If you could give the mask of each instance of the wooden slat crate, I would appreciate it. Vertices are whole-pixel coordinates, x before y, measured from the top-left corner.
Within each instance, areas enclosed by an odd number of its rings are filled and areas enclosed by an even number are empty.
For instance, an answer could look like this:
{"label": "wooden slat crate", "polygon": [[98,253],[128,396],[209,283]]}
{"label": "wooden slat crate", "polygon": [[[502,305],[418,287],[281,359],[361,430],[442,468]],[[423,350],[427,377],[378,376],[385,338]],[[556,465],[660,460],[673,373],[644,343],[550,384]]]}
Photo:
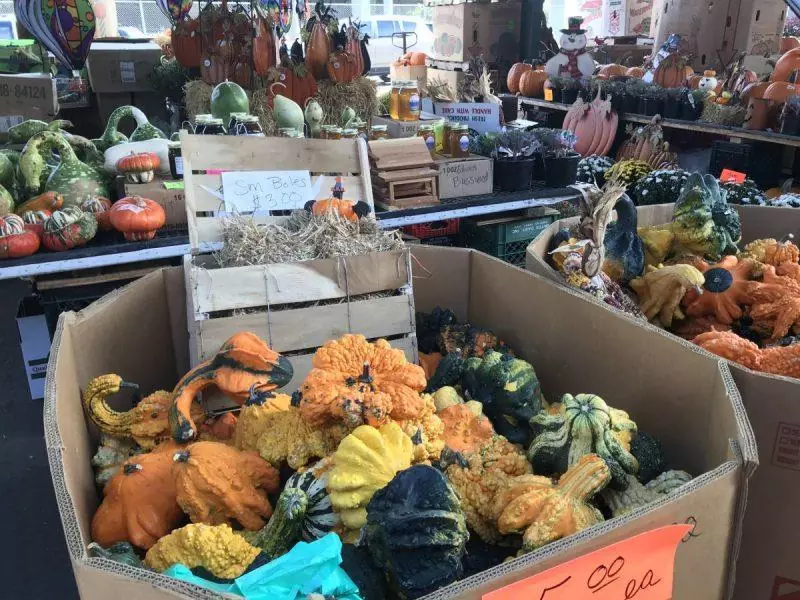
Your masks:
{"label": "wooden slat crate", "polygon": [[437,180],[438,170],[432,168],[435,164],[423,139],[418,137],[400,139],[375,141],[369,143],[369,154],[374,193],[379,206],[389,210],[416,206],[438,204]]}
{"label": "wooden slat crate", "polygon": [[[318,198],[328,198],[336,176],[342,176],[346,199],[366,201],[372,207],[372,188],[366,145],[362,140],[316,140],[182,135],[185,189],[192,255],[184,258],[191,360],[193,365],[211,356],[230,335],[239,331],[252,331],[290,359],[296,373],[287,390],[297,389],[310,368],[313,352],[325,342],[349,332],[363,334],[369,339],[386,338],[396,347],[403,349],[409,360],[417,361],[410,254],[407,250],[281,264],[220,268],[212,256],[203,253],[220,247],[222,239],[221,218],[225,216],[220,200],[202,188],[220,189],[222,170],[310,170],[313,182],[319,174],[325,177]],[[263,224],[286,218],[265,215],[252,217]],[[214,170],[215,174],[197,172]]]}

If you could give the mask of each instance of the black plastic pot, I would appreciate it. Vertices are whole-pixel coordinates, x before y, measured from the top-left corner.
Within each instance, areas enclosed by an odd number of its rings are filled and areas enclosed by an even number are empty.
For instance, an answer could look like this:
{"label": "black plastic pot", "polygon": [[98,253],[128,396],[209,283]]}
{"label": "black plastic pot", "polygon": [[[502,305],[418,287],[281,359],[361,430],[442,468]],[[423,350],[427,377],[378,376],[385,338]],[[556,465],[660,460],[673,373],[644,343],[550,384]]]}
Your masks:
{"label": "black plastic pot", "polygon": [[800,115],[797,114],[790,111],[784,111],[781,120],[781,133],[787,135],[798,135],[800,132]]}
{"label": "black plastic pot", "polygon": [[532,158],[533,162],[532,181],[535,182],[543,182],[545,178],[544,162],[541,154],[534,154]]}
{"label": "black plastic pot", "polygon": [[643,97],[639,98],[639,113],[650,117],[660,114],[663,110],[663,100]]}
{"label": "black plastic pot", "polygon": [[620,112],[625,112],[624,107],[624,100],[625,96],[617,94],[617,95],[612,94],[609,99],[611,104],[612,109],[619,113]]}
{"label": "black plastic pot", "polygon": [[680,119],[680,111],[681,105],[679,101],[669,99],[664,101],[663,112],[661,113],[664,118],[675,119]]}
{"label": "black plastic pot", "polygon": [[561,102],[565,104],[573,104],[577,100],[579,93],[579,89],[563,89],[562,92],[562,98]]}
{"label": "black plastic pot", "polygon": [[559,88],[552,88],[553,98],[553,102],[557,102],[558,103],[562,102],[562,99],[563,89]]}
{"label": "black plastic pot", "polygon": [[529,159],[505,160],[494,159],[494,183],[501,191],[521,191],[530,189],[534,167],[534,158]]}
{"label": "black plastic pot", "polygon": [[576,183],[578,165],[581,158],[580,154],[575,154],[560,158],[544,158],[545,183],[547,187],[564,187]]}
{"label": "black plastic pot", "polygon": [[622,101],[623,112],[636,114],[639,110],[639,97],[625,94]]}
{"label": "black plastic pot", "polygon": [[694,106],[687,100],[680,103],[680,120],[696,121],[702,113],[703,106],[702,103],[696,102]]}

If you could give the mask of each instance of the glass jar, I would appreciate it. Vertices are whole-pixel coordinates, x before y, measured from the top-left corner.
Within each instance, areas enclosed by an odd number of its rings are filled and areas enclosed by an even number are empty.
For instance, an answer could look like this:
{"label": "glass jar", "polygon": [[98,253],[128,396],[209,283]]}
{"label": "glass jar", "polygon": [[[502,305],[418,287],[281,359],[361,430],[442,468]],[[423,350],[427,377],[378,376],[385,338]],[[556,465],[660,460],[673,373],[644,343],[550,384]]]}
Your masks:
{"label": "glass jar", "polygon": [[227,131],[222,119],[218,118],[210,118],[205,124],[203,131],[203,135],[226,135]]}
{"label": "glass jar", "polygon": [[342,130],[341,139],[355,139],[358,134],[358,130],[355,128],[347,128]]}
{"label": "glass jar", "polygon": [[266,137],[257,116],[253,115],[244,114],[239,116],[235,128],[234,135],[247,136]]}
{"label": "glass jar", "polygon": [[387,139],[389,138],[388,127],[387,125],[373,125],[370,130],[370,137],[372,140]]}
{"label": "glass jar", "polygon": [[453,124],[451,128],[450,147],[452,158],[463,158],[469,156],[469,128],[467,124]]}
{"label": "glass jar", "polygon": [[231,112],[227,126],[229,135],[237,135],[237,126],[241,118],[248,114],[244,112]]}
{"label": "glass jar", "polygon": [[452,125],[450,121],[445,120],[443,124],[442,143],[442,154],[451,154],[450,138],[452,129]]}
{"label": "glass jar", "polygon": [[183,164],[181,144],[180,142],[168,142],[168,153],[170,172],[173,179],[183,179]]}
{"label": "glass jar", "polygon": [[366,121],[358,121],[350,124],[357,130],[357,137],[361,137],[366,140],[368,139],[368,127]]}
{"label": "glass jar", "polygon": [[420,137],[424,140],[427,147],[432,156],[435,156],[436,152],[436,147],[434,127],[433,125],[422,125],[418,128],[417,137]]}
{"label": "glass jar", "polygon": [[200,135],[204,134],[204,130],[205,126],[212,117],[210,114],[198,114],[195,118],[193,132],[195,134]]}
{"label": "glass jar", "polygon": [[390,95],[389,114],[392,119],[399,120],[400,118],[400,91],[404,82],[399,80],[392,82]]}
{"label": "glass jar", "polygon": [[291,127],[287,128],[280,128],[278,129],[278,133],[279,137],[294,137],[294,133],[297,131],[296,128],[292,128]]}
{"label": "glass jar", "polygon": [[400,109],[399,114],[400,120],[407,121],[416,121],[420,119],[421,105],[421,101],[417,83],[416,81],[405,81],[400,91]]}
{"label": "glass jar", "polygon": [[343,131],[342,128],[335,126],[330,126],[327,131],[327,139],[336,140],[342,139],[343,135]]}

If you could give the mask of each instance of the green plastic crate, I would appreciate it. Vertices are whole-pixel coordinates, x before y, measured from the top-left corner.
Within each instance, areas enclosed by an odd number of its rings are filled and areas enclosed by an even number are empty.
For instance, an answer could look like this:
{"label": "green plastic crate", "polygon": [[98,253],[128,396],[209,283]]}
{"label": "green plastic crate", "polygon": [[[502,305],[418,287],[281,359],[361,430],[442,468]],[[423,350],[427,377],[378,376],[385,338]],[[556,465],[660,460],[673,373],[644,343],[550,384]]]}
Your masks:
{"label": "green plastic crate", "polygon": [[517,266],[524,266],[527,246],[545,229],[554,221],[553,215],[481,225],[481,221],[462,221],[462,232],[467,246],[481,251]]}

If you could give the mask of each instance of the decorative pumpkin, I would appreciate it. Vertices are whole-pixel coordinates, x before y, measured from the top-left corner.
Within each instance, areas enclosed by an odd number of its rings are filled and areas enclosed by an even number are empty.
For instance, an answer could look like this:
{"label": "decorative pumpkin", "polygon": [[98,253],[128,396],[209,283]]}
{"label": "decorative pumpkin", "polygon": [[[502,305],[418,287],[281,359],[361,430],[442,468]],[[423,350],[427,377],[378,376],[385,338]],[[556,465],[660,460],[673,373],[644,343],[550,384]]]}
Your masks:
{"label": "decorative pumpkin", "polygon": [[112,204],[108,199],[102,197],[94,196],[88,198],[81,203],[80,208],[85,212],[93,214],[98,224],[98,228],[102,231],[112,231],[113,227],[110,220],[110,211]]}
{"label": "decorative pumpkin", "polygon": [[[331,461],[323,460],[316,464],[306,471],[295,473],[287,481],[283,491],[296,490],[307,496],[307,509],[301,519],[301,525],[300,532],[304,540],[309,542],[321,538],[336,528],[340,523],[340,516],[334,512],[330,496],[326,488],[328,481],[328,471]],[[281,509],[280,500],[276,507],[276,513]]]}
{"label": "decorative pumpkin", "polygon": [[140,241],[151,240],[155,237],[157,230],[164,226],[166,219],[166,215],[162,206],[155,201],[139,196],[123,197],[113,204],[109,212],[109,220],[114,229],[122,233],[126,241]]}
{"label": "decorative pumpkin", "polygon": [[797,263],[800,259],[800,249],[791,240],[794,236],[790,234],[779,241],[773,238],[756,240],[746,245],[741,255],[741,258],[749,258],[761,263],[774,266],[776,267],[786,262]]}
{"label": "decorative pumpkin", "polygon": [[262,458],[277,467],[286,464],[293,469],[302,469],[311,459],[328,457],[335,452],[340,442],[350,433],[350,429],[340,423],[318,428],[313,427],[303,418],[299,409],[291,407],[286,411],[277,411],[263,415],[260,421],[261,436],[258,438],[257,449]]}
{"label": "decorative pumpkin", "polygon": [[20,216],[12,213],[4,216],[0,216],[0,259],[20,258],[32,255],[39,249],[40,243],[40,238],[35,231],[30,230]]}
{"label": "decorative pumpkin", "polygon": [[199,31],[200,25],[199,19],[188,18],[178,22],[173,29],[171,37],[171,42],[176,61],[183,67],[188,69],[200,67],[202,55],[201,36]]}
{"label": "decorative pumpkin", "polygon": [[183,512],[177,502],[176,485],[171,473],[172,455],[168,452],[153,452],[132,457],[123,463],[119,472],[105,485],[103,501],[91,520],[91,539],[105,548],[119,542],[129,542],[140,549],[149,549],[161,538],[170,533],[183,520]]}
{"label": "decorative pumpkin", "polygon": [[530,363],[490,350],[480,358],[475,357],[467,360],[464,366],[463,385],[466,396],[481,403],[485,412],[492,422],[496,431],[514,443],[526,444],[529,440],[530,430],[527,423],[541,409],[544,402],[540,384],[533,368]]}
{"label": "decorative pumpkin", "polygon": [[63,251],[84,245],[95,236],[97,229],[97,221],[92,214],[83,212],[79,207],[65,207],[64,209],[55,211],[43,224],[42,244],[51,251]]}
{"label": "decorative pumpkin", "polygon": [[673,319],[683,319],[684,315],[680,308],[680,304],[688,290],[704,285],[705,280],[702,273],[693,266],[680,264],[663,267],[650,267],[647,273],[642,276],[631,281],[629,285],[636,292],[641,309],[649,321],[658,318],[659,323],[664,327],[669,328],[672,324]]}
{"label": "decorative pumpkin", "polygon": [[464,404],[455,404],[445,408],[437,413],[444,426],[444,441],[447,447],[455,451],[467,453],[475,452],[495,435],[494,429],[488,418],[481,413],[476,415],[471,406]]}
{"label": "decorative pumpkin", "polygon": [[784,54],[799,47],[800,47],[800,41],[797,37],[784,35],[780,38],[779,50],[780,54]]}
{"label": "decorative pumpkin", "polygon": [[329,24],[335,20],[335,15],[330,7],[324,4],[321,0],[317,0],[311,16],[306,23],[306,30],[309,34],[306,43],[305,65],[316,80],[321,79],[327,76],[327,69],[328,59],[333,49],[332,43],[328,31]]}
{"label": "decorative pumpkin", "polygon": [[438,416],[433,396],[426,394],[422,394],[423,408],[415,419],[397,421],[401,428],[412,441],[413,449],[412,464],[438,460],[445,446],[444,435],[445,426]]}
{"label": "decorative pumpkin", "polygon": [[689,75],[693,75],[693,72],[687,73],[687,66],[684,59],[676,53],[672,53],[663,58],[655,70],[652,82],[664,88],[678,88],[682,86]]}
{"label": "decorative pumpkin", "polygon": [[377,429],[366,424],[357,428],[341,442],[333,457],[333,467],[329,473],[327,487],[332,505],[339,515],[344,526],[350,530],[357,531],[365,524],[367,517],[366,507],[373,495],[390,482],[397,472],[410,467],[413,450],[411,440],[396,423],[391,422]]}
{"label": "decorative pumpkin", "polygon": [[239,403],[243,403],[254,393],[266,393],[286,385],[292,378],[293,370],[290,362],[284,357],[270,349],[266,343],[253,333],[240,331],[229,338],[215,355],[206,361],[200,363],[185,375],[178,383],[172,393],[172,403],[169,413],[170,428],[173,438],[180,443],[187,443],[197,436],[197,428],[190,411],[193,402],[199,392],[208,387],[214,385],[229,398]]}
{"label": "decorative pumpkin", "polygon": [[305,517],[309,510],[309,496],[300,489],[287,487],[281,493],[276,503],[275,512],[265,527],[253,536],[248,536],[253,545],[262,551],[269,560],[274,560],[289,552],[295,544],[301,540],[301,533]]}
{"label": "decorative pumpkin", "polygon": [[628,475],[628,487],[623,491],[608,488],[600,492],[602,498],[615,518],[624,516],[643,506],[655,501],[661,500],[663,496],[670,494],[693,479],[691,475],[684,471],[672,470],[660,474],[654,479],[645,484],[640,483],[634,475]]}
{"label": "decorative pumpkin", "polygon": [[775,267],[765,264],[763,276],[763,284],[756,286],[752,296],[753,300],[749,315],[753,320],[754,326],[771,331],[770,341],[777,341],[789,334],[792,329],[800,324],[800,281],[791,277],[776,275]]}
{"label": "decorative pumpkin", "polygon": [[631,439],[636,435],[637,427],[625,411],[612,408],[599,396],[592,394],[565,394],[559,403],[550,410],[541,412],[531,419],[530,425],[534,433],[534,438],[527,452],[535,473],[551,475],[563,473],[572,466],[585,454],[594,453],[606,461],[611,472],[614,486],[623,490],[627,484],[626,474],[636,474],[639,468],[636,459],[629,452]]}
{"label": "decorative pumpkin", "polygon": [[[133,408],[124,412],[117,412],[109,406],[106,399],[124,388],[138,390],[138,385],[124,381],[116,373],[94,377],[87,385],[83,395],[83,403],[87,416],[104,434],[125,439],[131,439],[144,449],[149,450],[169,439],[169,430],[168,410],[171,403],[171,394],[165,391],[157,391],[137,402]],[[200,405],[192,406],[192,418],[199,420],[205,418],[205,412]]]}
{"label": "decorative pumpkin", "polygon": [[616,64],[612,63],[604,66],[600,68],[599,75],[602,75],[609,79],[616,77],[622,77],[627,75],[628,69],[620,64]]}
{"label": "decorative pumpkin", "polygon": [[153,180],[155,171],[160,167],[160,160],[157,154],[149,152],[145,153],[133,153],[118,160],[116,164],[117,171],[125,176],[126,181],[130,183],[148,183]]}
{"label": "decorative pumpkin", "polygon": [[401,60],[407,61],[408,65],[413,66],[425,66],[427,58],[427,55],[423,52],[408,52],[402,56]]}
{"label": "decorative pumpkin", "polygon": [[262,434],[264,425],[268,419],[268,415],[278,412],[289,410],[291,403],[291,397],[284,394],[275,394],[269,392],[261,394],[253,393],[243,405],[239,413],[233,438],[235,447],[240,450],[258,451],[258,441]]}
{"label": "decorative pumpkin", "polygon": [[[355,68],[358,77],[365,73],[365,63],[361,43],[363,37],[358,26],[351,21],[345,29],[346,39],[346,43],[344,49],[347,53],[353,57],[355,64]],[[412,60],[419,61],[419,55],[422,55],[422,64],[425,65],[425,57],[424,53],[408,53],[415,56],[409,58],[410,62]]]}
{"label": "decorative pumpkin", "polygon": [[627,283],[632,279],[641,275],[644,269],[644,248],[642,240],[637,233],[637,213],[636,208],[628,195],[624,193],[614,206],[617,213],[617,221],[611,223],[607,226],[603,242],[605,251],[602,269],[613,281]]}
{"label": "decorative pumpkin", "polygon": [[342,178],[337,175],[334,186],[331,190],[331,197],[323,200],[312,200],[306,203],[305,209],[311,212],[312,215],[321,216],[331,211],[336,213],[343,219],[354,222],[367,215],[371,212],[369,205],[363,201],[354,202],[343,198],[345,190],[342,184]]}
{"label": "decorative pumpkin", "polygon": [[91,463],[95,473],[95,482],[101,490],[105,485],[119,470],[122,463],[135,454],[139,449],[136,443],[128,439],[122,439],[111,436],[102,433],[100,437],[100,442],[96,451],[91,460]]}
{"label": "decorative pumpkin", "polygon": [[268,99],[270,106],[274,106],[274,100],[276,96],[281,95],[294,101],[299,106],[304,106],[308,99],[317,95],[318,89],[315,77],[311,73],[303,63],[297,65],[282,66],[277,69],[278,77],[277,81],[285,86],[284,88],[270,88],[271,95]]}
{"label": "decorative pumpkin", "polygon": [[458,498],[441,472],[429,466],[417,465],[400,473],[384,488],[374,495],[367,508],[368,515],[364,535],[365,543],[372,554],[373,562],[386,573],[390,586],[400,598],[419,598],[458,579],[462,572],[462,560],[469,535]]}
{"label": "decorative pumpkin", "polygon": [[749,102],[749,100],[754,98],[759,99],[764,99],[764,94],[771,84],[770,82],[762,82],[758,82],[752,83],[745,86],[740,95],[740,104],[745,105]]}
{"label": "decorative pumpkin", "polygon": [[261,552],[226,525],[189,524],[174,531],[162,538],[146,552],[144,565],[161,573],[178,562],[192,569],[202,567],[217,578],[231,579],[241,576]]}
{"label": "decorative pumpkin", "polygon": [[390,418],[400,420],[417,418],[425,405],[420,395],[426,384],[423,368],[407,362],[402,350],[392,348],[386,340],[381,339],[371,344],[363,335],[348,334],[337,340],[329,341],[315,352],[312,362],[312,368],[300,389],[300,412],[309,424],[315,427],[341,421],[350,428],[363,423],[380,426]]}
{"label": "decorative pumpkin", "polygon": [[200,69],[202,79],[207,85],[215,86],[225,81],[228,74],[225,60],[217,54],[211,53],[202,58]]}
{"label": "decorative pumpkin", "polygon": [[778,105],[785,103],[789,97],[797,95],[799,90],[795,84],[784,81],[775,81],[766,88],[763,94],[763,99],[766,100],[771,101]]}
{"label": "decorative pumpkin", "polygon": [[787,82],[794,71],[800,69],[800,47],[791,50],[783,54],[777,61],[769,79],[773,82]]}
{"label": "decorative pumpkin", "polygon": [[520,81],[523,74],[533,69],[532,65],[523,62],[519,62],[512,65],[508,73],[506,83],[509,93],[515,94],[521,91]]}
{"label": "decorative pumpkin", "polygon": [[263,77],[267,75],[270,69],[276,66],[277,62],[277,52],[274,32],[274,28],[270,27],[266,19],[258,15],[254,21],[254,25],[256,33],[253,42],[253,47],[252,51],[253,59],[253,67],[257,75]]}
{"label": "decorative pumpkin", "polygon": [[266,495],[279,489],[280,483],[279,472],[253,452],[242,452],[219,442],[198,442],[174,453],[174,465],[172,470],[177,492],[177,502],[193,522],[215,525],[227,523],[234,519],[245,529],[256,531],[262,528],[273,512]]}
{"label": "decorative pumpkin", "polygon": [[329,54],[326,64],[326,71],[329,78],[335,83],[348,83],[357,77],[361,76],[361,72],[354,56],[345,50],[347,43],[347,36],[344,31],[340,31],[334,37],[334,45],[336,49]]}
{"label": "decorative pumpkin", "polygon": [[52,191],[45,192],[26,201],[16,207],[14,212],[19,215],[23,215],[27,212],[32,211],[48,211],[52,212],[61,209],[64,203],[64,199],[63,195],[57,192]]}
{"label": "decorative pumpkin", "polygon": [[497,529],[497,520],[494,507],[494,500],[498,493],[507,487],[514,477],[532,474],[531,465],[519,447],[507,441],[504,437],[495,435],[482,443],[474,450],[463,455],[457,453],[445,470],[447,477],[459,497],[469,526],[483,541],[493,544],[500,542],[503,536]]}
{"label": "decorative pumpkin", "polygon": [[741,364],[749,369],[782,376],[800,378],[800,344],[794,344],[787,346],[774,346],[761,349],[754,343],[728,331],[712,331],[699,335],[691,341],[708,351],[721,357]]}
{"label": "decorative pumpkin", "polygon": [[630,67],[625,71],[625,76],[633,78],[641,79],[644,77],[645,73],[644,69],[641,67]]}
{"label": "decorative pumpkin", "polygon": [[745,259],[740,262],[735,256],[727,256],[719,263],[710,265],[704,261],[699,262],[698,268],[704,276],[703,293],[699,294],[692,289],[688,290],[683,302],[687,316],[696,317],[712,315],[721,323],[729,325],[743,316],[742,305],[752,304],[754,300],[753,293],[759,283],[750,281],[750,276],[755,265],[751,260]]}
{"label": "decorative pumpkin", "polygon": [[525,475],[512,480],[510,486],[497,495],[495,502],[498,529],[503,533],[523,533],[523,551],[530,552],[604,521],[599,510],[589,503],[592,497],[605,487],[611,479],[611,473],[605,461],[595,454],[586,454],[575,462],[555,485],[549,478],[535,475]]}

